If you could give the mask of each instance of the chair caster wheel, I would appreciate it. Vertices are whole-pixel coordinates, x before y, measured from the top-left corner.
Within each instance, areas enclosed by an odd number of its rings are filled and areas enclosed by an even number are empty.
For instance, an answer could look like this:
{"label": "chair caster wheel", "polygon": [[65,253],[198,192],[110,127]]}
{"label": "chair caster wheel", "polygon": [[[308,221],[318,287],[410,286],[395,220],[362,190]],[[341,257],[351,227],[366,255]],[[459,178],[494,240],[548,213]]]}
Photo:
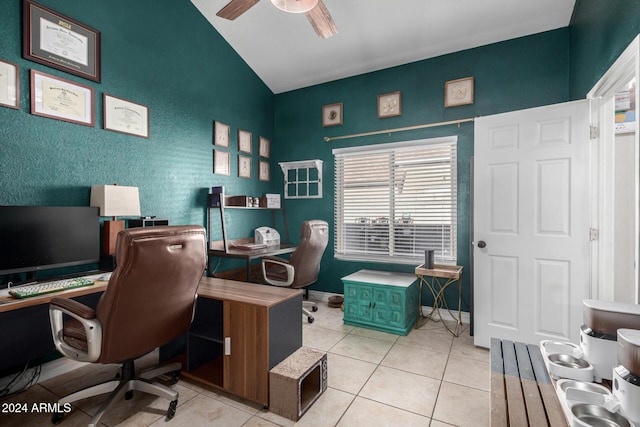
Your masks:
{"label": "chair caster wheel", "polygon": [[314,318],[311,316],[309,316],[307,320],[308,320],[308,323],[312,323],[314,322]]}
{"label": "chair caster wheel", "polygon": [[171,384],[176,384],[178,381],[180,377],[180,371],[174,371],[171,378]]}
{"label": "chair caster wheel", "polygon": [[312,305],[312,310],[313,312],[317,312],[318,311],[318,307],[314,305],[313,307]]}
{"label": "chair caster wheel", "polygon": [[176,412],[178,400],[174,400],[170,402],[169,407],[167,411],[166,420],[167,421],[171,420],[174,416]]}
{"label": "chair caster wheel", "polygon": [[133,392],[134,391],[130,390],[125,393],[125,400],[131,400],[133,397]]}
{"label": "chair caster wheel", "polygon": [[65,415],[63,412],[55,412],[51,417],[51,423],[54,424],[59,424],[63,419]]}

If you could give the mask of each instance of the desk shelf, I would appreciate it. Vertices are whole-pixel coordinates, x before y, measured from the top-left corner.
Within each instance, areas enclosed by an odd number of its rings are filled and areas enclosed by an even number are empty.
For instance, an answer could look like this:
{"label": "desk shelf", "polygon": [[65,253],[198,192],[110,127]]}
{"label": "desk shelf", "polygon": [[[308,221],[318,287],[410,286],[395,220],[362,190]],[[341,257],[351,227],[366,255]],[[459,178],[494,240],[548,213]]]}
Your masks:
{"label": "desk shelf", "polygon": [[176,356],[183,362],[184,376],[188,377],[265,406],[269,406],[269,370],[302,346],[302,291],[212,278],[203,278],[198,289],[198,302],[192,327],[183,341],[171,343],[160,350],[160,358],[163,362]]}
{"label": "desk shelf", "polygon": [[230,239],[227,234],[225,215],[225,209],[242,210],[259,210],[272,212],[272,225],[275,229],[275,212],[280,211],[282,215],[285,237],[285,242],[289,242],[289,235],[285,210],[283,205],[279,208],[274,208],[263,206],[257,207],[242,205],[240,204],[242,199],[247,196],[225,196],[221,199],[224,201],[217,206],[208,206],[207,211],[207,216],[208,244],[209,249],[213,249],[212,245],[215,243],[211,238],[213,228],[212,211],[218,210],[220,219],[220,228],[222,232],[222,249],[225,253],[229,252],[231,242],[239,239]]}

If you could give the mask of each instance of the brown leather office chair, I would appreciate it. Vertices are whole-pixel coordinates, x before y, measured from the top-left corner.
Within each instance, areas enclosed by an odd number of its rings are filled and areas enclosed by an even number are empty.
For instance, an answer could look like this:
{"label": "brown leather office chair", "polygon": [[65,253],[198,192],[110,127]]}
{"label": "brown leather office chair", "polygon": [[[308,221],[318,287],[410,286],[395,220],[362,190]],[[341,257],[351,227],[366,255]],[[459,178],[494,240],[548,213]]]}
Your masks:
{"label": "brown leather office chair", "polygon": [[[269,284],[297,288],[306,288],[317,281],[321,259],[327,245],[329,232],[327,222],[320,220],[311,220],[302,222],[301,231],[301,239],[299,244],[288,260],[278,257],[262,257],[262,271],[264,280]],[[303,312],[307,317],[309,323],[315,321],[310,312],[305,306],[310,306],[313,312],[317,311],[317,306],[313,302],[303,301]]]}
{"label": "brown leather office chair", "polygon": [[[124,395],[128,399],[135,390],[167,398],[170,402],[166,420],[174,417],[179,393],[166,386],[148,381],[158,375],[173,373],[175,382],[181,366],[177,363],[153,369],[136,376],[134,360],[186,332],[193,318],[198,286],[206,265],[206,240],[204,227],[199,226],[161,226],[123,230],[117,235],[116,252],[117,266],[95,310],[73,300],[64,298],[54,298],[50,304],[50,319],[55,346],[64,356],[80,361],[105,364],[122,363],[122,370],[119,378],[74,393],[59,400],[59,406],[104,393],[112,393],[91,420],[90,426],[96,425],[109,406]],[[52,422],[59,423],[65,414],[60,412],[53,415]]]}

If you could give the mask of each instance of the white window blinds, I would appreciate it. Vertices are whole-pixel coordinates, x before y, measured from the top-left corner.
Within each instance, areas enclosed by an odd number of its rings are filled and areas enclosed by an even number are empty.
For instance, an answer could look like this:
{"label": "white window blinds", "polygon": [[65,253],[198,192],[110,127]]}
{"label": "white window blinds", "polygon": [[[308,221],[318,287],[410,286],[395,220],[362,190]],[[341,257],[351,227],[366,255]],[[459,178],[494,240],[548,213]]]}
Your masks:
{"label": "white window blinds", "polygon": [[416,264],[424,262],[425,249],[434,249],[436,260],[440,262],[456,262],[457,192],[457,169],[456,164],[457,136],[424,140],[340,149],[333,150],[335,165],[335,236],[334,249],[336,258],[354,260]]}

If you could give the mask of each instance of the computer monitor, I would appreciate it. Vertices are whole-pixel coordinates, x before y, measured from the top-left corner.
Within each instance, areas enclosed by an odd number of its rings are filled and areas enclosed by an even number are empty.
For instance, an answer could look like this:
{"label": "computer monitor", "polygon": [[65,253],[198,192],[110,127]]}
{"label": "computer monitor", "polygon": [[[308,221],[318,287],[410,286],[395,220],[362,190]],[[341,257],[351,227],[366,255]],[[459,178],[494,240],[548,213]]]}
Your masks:
{"label": "computer monitor", "polygon": [[27,278],[33,278],[36,271],[49,269],[98,263],[100,255],[99,208],[89,207],[61,206],[0,206],[0,276],[17,273],[27,273]]}

